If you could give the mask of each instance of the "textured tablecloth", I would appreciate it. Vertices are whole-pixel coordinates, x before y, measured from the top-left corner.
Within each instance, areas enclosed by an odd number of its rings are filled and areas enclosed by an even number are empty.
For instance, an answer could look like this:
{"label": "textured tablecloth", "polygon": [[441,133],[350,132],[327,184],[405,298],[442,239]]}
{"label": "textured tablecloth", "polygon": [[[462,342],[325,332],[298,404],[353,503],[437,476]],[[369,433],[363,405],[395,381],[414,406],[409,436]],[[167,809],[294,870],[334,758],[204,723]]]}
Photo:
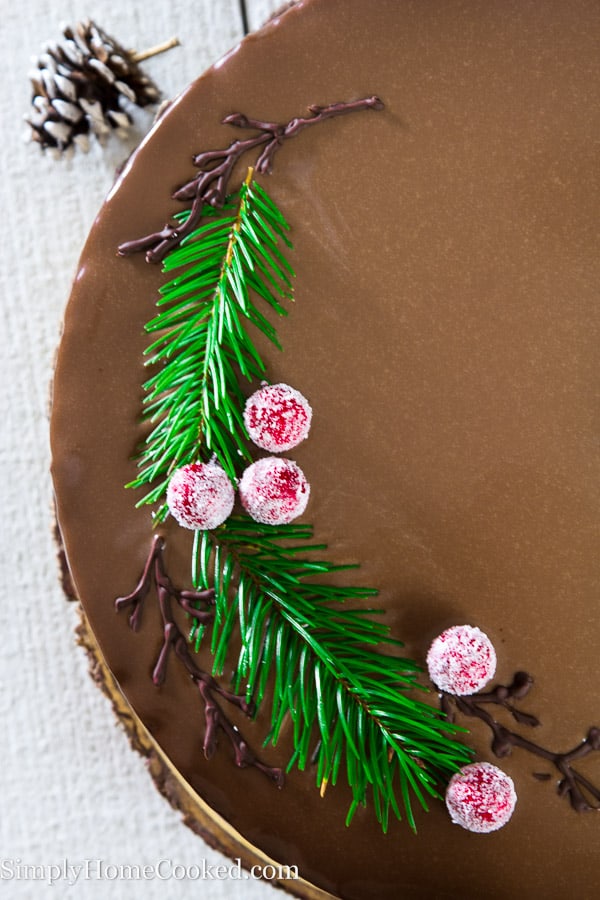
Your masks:
{"label": "textured tablecloth", "polygon": [[[172,869],[167,861],[154,879],[114,880],[115,866],[155,866],[163,859],[183,867],[224,862],[181,824],[180,818],[155,791],[142,759],[130,749],[108,703],[89,678],[84,653],[75,644],[76,609],[66,602],[59,586],[51,528],[52,521],[48,434],[49,384],[63,309],[85,236],[119,165],[142,136],[139,132],[128,145],[113,138],[107,147],[56,161],[25,140],[23,117],[31,100],[27,72],[43,41],[60,39],[60,25],[91,17],[126,46],[142,49],[175,34],[181,38],[183,46],[144,64],[168,97],[174,95],[243,36],[239,0],[120,0],[0,0],[2,45],[0,107],[2,142],[0,205],[2,220],[2,352],[0,465],[3,578],[0,645],[0,699],[3,729],[0,769],[0,895],[11,898],[172,898],[193,896],[249,900],[272,896],[272,887],[264,882],[160,878]],[[247,0],[249,25],[254,27],[279,5],[278,0]],[[64,865],[84,866],[73,886],[64,876]]]}

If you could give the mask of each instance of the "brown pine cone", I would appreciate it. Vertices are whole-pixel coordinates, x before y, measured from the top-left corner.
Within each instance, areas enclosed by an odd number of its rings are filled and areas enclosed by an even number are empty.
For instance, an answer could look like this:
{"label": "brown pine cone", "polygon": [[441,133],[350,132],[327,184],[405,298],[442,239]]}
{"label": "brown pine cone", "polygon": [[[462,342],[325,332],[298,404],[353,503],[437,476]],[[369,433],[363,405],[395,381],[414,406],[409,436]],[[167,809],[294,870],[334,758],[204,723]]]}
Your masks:
{"label": "brown pine cone", "polygon": [[160,100],[160,91],[149,77],[144,74],[131,51],[126,50],[89,19],[63,30],[64,39],[61,43],[48,44],[37,62],[37,68],[29,74],[33,89],[32,110],[26,119],[32,130],[31,138],[43,148],[56,148],[61,152],[73,144],[86,151],[89,146],[88,136],[93,133],[101,142],[113,128],[120,136],[124,136],[133,121],[126,107],[129,103],[143,108]]}

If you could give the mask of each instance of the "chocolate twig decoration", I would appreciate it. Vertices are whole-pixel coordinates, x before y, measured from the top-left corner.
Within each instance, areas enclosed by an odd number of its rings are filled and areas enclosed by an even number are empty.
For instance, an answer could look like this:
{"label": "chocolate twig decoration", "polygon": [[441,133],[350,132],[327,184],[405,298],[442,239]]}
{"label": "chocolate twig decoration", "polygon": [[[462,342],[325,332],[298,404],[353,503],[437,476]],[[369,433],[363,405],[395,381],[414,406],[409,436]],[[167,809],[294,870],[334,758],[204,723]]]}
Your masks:
{"label": "chocolate twig decoration", "polygon": [[[510,701],[523,699],[530,692],[534,679],[527,673],[518,671],[509,685],[498,685],[490,691],[468,696],[457,696],[446,693],[441,693],[441,708],[450,721],[454,721],[454,708],[466,716],[478,718],[490,728],[493,737],[491,749],[499,759],[511,755],[513,747],[518,747],[553,764],[561,776],[558,786],[559,796],[568,796],[572,807],[579,812],[583,812],[600,809],[600,805],[592,805],[586,797],[584,791],[600,804],[600,789],[573,768],[573,763],[600,749],[600,727],[589,727],[586,737],[571,750],[561,753],[549,750],[513,731],[498,722],[484,706],[492,704],[504,707],[518,723],[536,728],[541,723],[534,715],[520,711]],[[546,774],[535,773],[538,779],[547,780]]]}
{"label": "chocolate twig decoration", "polygon": [[194,231],[203,217],[203,211],[206,204],[214,208],[223,208],[227,195],[229,182],[236,164],[247,151],[262,147],[255,165],[256,171],[264,175],[272,171],[273,157],[285,140],[294,137],[306,128],[331,118],[367,109],[380,110],[385,106],[376,95],[354,101],[336,103],[325,106],[309,105],[310,117],[295,117],[287,123],[264,122],[239,113],[234,113],[225,117],[221,123],[241,128],[257,129],[258,134],[244,140],[236,139],[225,149],[202,152],[194,157],[193,162],[201,171],[172,195],[175,200],[192,202],[190,213],[184,223],[166,224],[161,230],[122,244],[118,248],[118,254],[124,256],[145,250],[147,262],[160,262],[185,237]]}
{"label": "chocolate twig decoration", "polygon": [[[117,611],[132,607],[129,619],[130,627],[135,631],[139,630],[143,604],[153,585],[156,589],[163,625],[163,644],[152,673],[152,681],[158,688],[165,682],[168,659],[173,649],[198,689],[204,703],[205,729],[203,748],[207,760],[215,753],[219,729],[227,736],[233,748],[236,765],[240,767],[254,766],[281,787],[283,783],[283,773],[281,769],[268,766],[258,759],[249,747],[237,727],[229,720],[216,700],[217,695],[250,716],[254,713],[254,706],[244,697],[226,690],[208,673],[199,668],[189,652],[187,641],[173,615],[172,600],[176,601],[183,610],[193,616],[198,624],[205,625],[213,621],[214,590],[194,591],[179,590],[173,584],[164,567],[163,553],[164,543],[162,537],[155,535],[140,579],[136,587],[130,594],[116,599],[115,606]],[[204,609],[196,607],[198,603],[206,604]]]}

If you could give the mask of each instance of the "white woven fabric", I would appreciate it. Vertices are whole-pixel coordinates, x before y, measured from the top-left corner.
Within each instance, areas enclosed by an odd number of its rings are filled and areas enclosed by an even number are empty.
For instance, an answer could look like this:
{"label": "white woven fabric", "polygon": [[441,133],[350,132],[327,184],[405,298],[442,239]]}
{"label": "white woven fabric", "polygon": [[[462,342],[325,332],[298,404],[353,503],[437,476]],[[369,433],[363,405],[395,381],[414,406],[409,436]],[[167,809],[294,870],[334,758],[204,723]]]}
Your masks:
{"label": "white woven fabric", "polygon": [[[74,645],[75,610],[66,603],[59,587],[51,529],[51,493],[48,440],[48,391],[61,317],[83,241],[118,166],[141,136],[127,146],[114,138],[107,148],[56,161],[22,140],[27,131],[21,119],[29,106],[28,70],[43,41],[61,38],[60,25],[91,16],[126,46],[142,49],[178,33],[184,46],[144,64],[168,97],[177,93],[196,75],[238,41],[242,34],[239,0],[96,0],[92,3],[81,0],[1,0],[2,36],[0,111],[3,142],[0,205],[2,217],[2,317],[0,466],[3,579],[1,612],[0,709],[4,725],[0,771],[0,895],[17,900],[44,897],[162,899],[193,896],[247,900],[273,896],[271,886],[263,882],[182,879],[113,880],[110,866],[156,864],[163,858],[185,867],[225,862],[182,825],[179,817],[156,792],[140,758],[130,750],[107,702],[90,680],[83,651]],[[74,866],[102,859],[107,877],[86,879],[84,869],[72,887],[61,875],[52,888],[48,882],[65,860]],[[280,3],[248,0],[249,20],[254,25]],[[97,874],[98,863],[91,862],[89,875]]]}

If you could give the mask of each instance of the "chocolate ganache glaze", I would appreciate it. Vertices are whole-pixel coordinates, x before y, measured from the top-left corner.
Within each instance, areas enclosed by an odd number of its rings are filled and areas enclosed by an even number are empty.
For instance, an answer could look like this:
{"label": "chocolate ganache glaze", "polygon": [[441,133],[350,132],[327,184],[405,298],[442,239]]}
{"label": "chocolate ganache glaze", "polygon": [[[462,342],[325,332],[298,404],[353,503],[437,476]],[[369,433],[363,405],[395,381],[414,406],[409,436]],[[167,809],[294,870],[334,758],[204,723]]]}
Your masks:
{"label": "chocolate ganache glaze", "polygon": [[[138,583],[154,538],[149,507],[136,508],[137,494],[122,487],[136,476],[135,451],[146,431],[140,421],[145,333],[164,275],[140,255],[118,258],[117,246],[160,228],[179,206],[170,195],[193,177],[193,155],[229,144],[235,135],[222,120],[233,111],[284,124],[310,107],[377,95],[386,106],[375,114],[344,116],[307,130],[278,151],[273,174],[258,177],[291,224],[296,303],[277,327],[283,353],[260,343],[270,381],[291,383],[309,399],[315,414],[310,435],[293,453],[312,485],[305,517],[336,562],[360,563],[353,582],[377,587],[386,621],[412,657],[423,662],[431,640],[447,626],[468,621],[483,628],[497,647],[497,684],[514,686],[513,672],[527,669],[536,687],[522,702],[524,738],[565,755],[600,726],[598,575],[596,560],[598,461],[594,417],[598,312],[598,42],[600,10],[595,0],[425,0],[305,0],[249,38],[175,101],[127,166],[104,204],[85,246],[65,320],[55,379],[52,420],[53,467],[59,523],[73,584],[103,655],[124,696],[177,773],[249,842],[326,891],[344,898],[434,898],[593,897],[600,868],[599,818],[592,811],[579,814],[557,793],[555,761],[533,756],[511,739],[501,766],[514,779],[519,801],[509,825],[490,835],[473,835],[451,824],[442,802],[417,812],[417,836],[403,821],[383,835],[371,808],[359,809],[350,828],[343,826],[350,793],[342,783],[320,795],[312,772],[290,771],[281,790],[254,766],[235,768],[231,744],[222,736],[210,761],[202,753],[204,721],[188,668],[171,661],[159,688],[150,678],[162,648],[164,618],[157,603],[146,604],[137,635],[113,606]],[[191,535],[170,520],[160,527],[165,567],[174,584],[190,587]],[[487,719],[473,714],[485,701],[451,705],[478,757],[495,762]],[[250,721],[233,709],[251,747],[259,748],[268,729],[266,710]],[[291,747],[289,729],[277,746],[260,749],[262,764],[285,769]],[[576,769],[597,787],[599,753],[582,753]],[[210,672],[210,652],[203,647],[197,666]],[[494,722],[509,713],[494,694]]]}

